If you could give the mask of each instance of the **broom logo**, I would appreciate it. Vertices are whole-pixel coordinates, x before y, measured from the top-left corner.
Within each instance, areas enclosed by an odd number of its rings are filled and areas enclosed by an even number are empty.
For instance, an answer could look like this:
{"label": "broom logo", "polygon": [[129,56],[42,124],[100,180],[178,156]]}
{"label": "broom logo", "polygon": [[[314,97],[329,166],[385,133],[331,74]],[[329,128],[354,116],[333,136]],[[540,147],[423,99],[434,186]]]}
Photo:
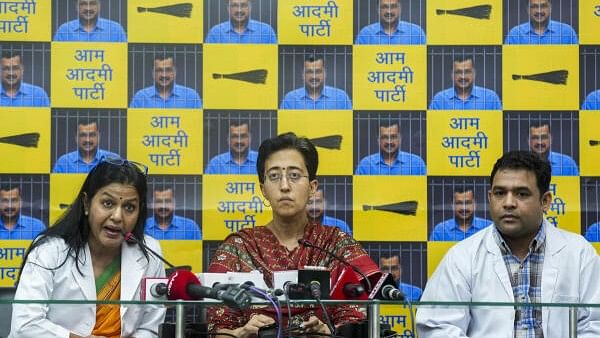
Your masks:
{"label": "broom logo", "polygon": [[213,73],[212,75],[213,79],[225,79],[234,80],[252,83],[257,84],[265,84],[268,73],[267,69],[259,69],[253,70],[243,72],[226,74]]}
{"label": "broom logo", "polygon": [[317,147],[319,147],[327,149],[332,149],[339,150],[341,149],[342,135],[331,135],[322,137],[317,138],[313,138],[309,140]]}
{"label": "broom logo", "polygon": [[36,132],[32,133],[28,133],[10,136],[2,137],[0,139],[0,143],[2,143],[14,145],[24,147],[37,148],[40,136],[40,134]]}
{"label": "broom logo", "polygon": [[69,208],[70,206],[70,204],[62,203],[60,203],[59,206],[59,208],[63,210]]}
{"label": "broom logo", "polygon": [[589,140],[589,145],[592,146],[596,146],[600,145],[600,140]]}
{"label": "broom logo", "polygon": [[178,17],[185,17],[190,18],[193,5],[192,3],[179,3],[181,4],[176,4],[157,7],[137,7],[138,13],[143,13],[147,12],[161,14]]}
{"label": "broom logo", "polygon": [[527,80],[543,82],[551,84],[559,84],[566,85],[568,77],[568,70],[557,70],[553,71],[528,75],[521,75],[513,74],[512,77],[513,80]]}
{"label": "broom logo", "polygon": [[418,205],[417,201],[411,200],[413,201],[406,201],[395,203],[380,205],[374,205],[376,206],[368,205],[363,205],[363,211],[370,211],[375,210],[395,213],[403,215],[410,215],[415,216]]}
{"label": "broom logo", "polygon": [[436,15],[452,15],[463,16],[472,18],[477,19],[490,19],[491,12],[492,6],[488,4],[483,5],[479,5],[470,7],[451,10],[436,9]]}

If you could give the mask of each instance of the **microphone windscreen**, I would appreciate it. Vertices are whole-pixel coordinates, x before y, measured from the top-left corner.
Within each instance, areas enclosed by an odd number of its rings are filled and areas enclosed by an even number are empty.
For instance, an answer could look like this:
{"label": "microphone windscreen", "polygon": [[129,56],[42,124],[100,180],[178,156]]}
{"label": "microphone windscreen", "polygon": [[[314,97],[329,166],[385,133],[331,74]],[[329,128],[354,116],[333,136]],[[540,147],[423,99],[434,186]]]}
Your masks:
{"label": "microphone windscreen", "polygon": [[170,277],[167,286],[167,298],[170,300],[194,300],[191,296],[187,291],[188,285],[193,284],[201,284],[199,280],[195,274],[190,271],[182,270],[178,270]]}
{"label": "microphone windscreen", "polygon": [[123,233],[125,241],[130,244],[134,244],[137,243],[137,239],[134,237],[133,233],[129,232],[125,233]]}

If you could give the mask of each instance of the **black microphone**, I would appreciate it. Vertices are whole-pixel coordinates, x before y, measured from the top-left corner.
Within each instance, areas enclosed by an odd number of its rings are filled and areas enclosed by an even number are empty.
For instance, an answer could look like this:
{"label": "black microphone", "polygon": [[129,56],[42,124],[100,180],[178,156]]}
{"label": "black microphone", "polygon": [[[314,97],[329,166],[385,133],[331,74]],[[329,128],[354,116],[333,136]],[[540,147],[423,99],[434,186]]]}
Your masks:
{"label": "black microphone", "polygon": [[367,292],[371,292],[372,286],[370,281],[365,274],[356,267],[334,253],[324,248],[318,246],[305,239],[299,239],[298,242],[302,246],[314,248],[325,253],[329,255],[350,268],[361,276],[367,285]]}
{"label": "black microphone", "polygon": [[349,283],[343,286],[343,293],[349,298],[357,298],[361,296],[362,294],[366,292],[365,287],[361,284]]}
{"label": "black microphone", "polygon": [[384,285],[382,289],[382,297],[387,300],[404,300],[405,298],[404,294],[399,290],[393,286],[391,285]]}
{"label": "black microphone", "polygon": [[276,288],[263,289],[256,287],[254,283],[251,281],[247,281],[243,283],[238,286],[243,289],[263,297],[263,293],[267,295],[271,298],[276,298],[280,296],[284,295],[284,291],[282,289]]}
{"label": "black microphone", "polygon": [[167,284],[165,283],[156,283],[152,285],[151,284],[150,291],[149,289],[151,295],[156,298],[159,298],[163,296],[167,295],[168,290],[167,289]]}
{"label": "black microphone", "polygon": [[311,296],[315,299],[320,299],[321,297],[321,285],[319,281],[313,280],[312,282],[311,280],[309,287]]}
{"label": "black microphone", "polygon": [[174,273],[169,279],[167,286],[167,296],[169,300],[196,300],[206,298],[221,300],[226,306],[242,309],[247,309],[251,302],[251,298],[246,291],[238,287],[231,285],[224,289],[202,286],[199,280],[191,271],[179,270]]}

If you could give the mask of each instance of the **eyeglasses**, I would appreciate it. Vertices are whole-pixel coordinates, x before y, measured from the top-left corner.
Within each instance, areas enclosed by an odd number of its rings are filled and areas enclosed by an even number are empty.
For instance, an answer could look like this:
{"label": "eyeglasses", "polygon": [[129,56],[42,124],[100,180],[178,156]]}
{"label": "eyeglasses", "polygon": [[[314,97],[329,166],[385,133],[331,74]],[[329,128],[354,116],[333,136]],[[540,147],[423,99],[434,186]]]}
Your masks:
{"label": "eyeglasses", "polygon": [[[302,178],[308,178],[308,175],[303,175],[299,172],[295,171],[286,171],[285,176],[287,178],[288,182],[294,183],[298,183]],[[266,178],[272,183],[279,183],[282,179],[284,175],[282,171],[273,171],[266,174]]]}
{"label": "eyeglasses", "polygon": [[132,166],[138,170],[147,177],[148,172],[148,168],[149,167],[144,164],[138,162],[132,161],[118,157],[102,157],[99,163],[105,162],[111,164],[119,166]]}

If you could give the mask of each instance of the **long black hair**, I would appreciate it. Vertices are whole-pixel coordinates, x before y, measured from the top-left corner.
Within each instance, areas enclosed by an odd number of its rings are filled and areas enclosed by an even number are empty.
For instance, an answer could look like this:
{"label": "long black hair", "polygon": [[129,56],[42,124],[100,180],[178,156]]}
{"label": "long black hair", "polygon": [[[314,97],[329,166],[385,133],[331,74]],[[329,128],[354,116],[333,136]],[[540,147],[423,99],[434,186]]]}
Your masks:
{"label": "long black hair", "polygon": [[[54,271],[64,265],[70,256],[74,257],[77,270],[82,274],[79,264],[82,250],[89,240],[90,228],[88,217],[85,213],[84,200],[90,202],[97,192],[105,186],[115,183],[134,186],[139,196],[140,202],[137,222],[132,232],[140,242],[144,242],[144,224],[147,214],[147,184],[145,174],[135,165],[123,159],[121,165],[102,161],[91,170],[85,180],[77,196],[71,205],[53,225],[40,233],[32,243],[26,253],[21,266],[21,272],[24,267],[31,252],[51,238],[62,238],[69,247],[64,261],[56,267],[43,267]],[[139,246],[148,260],[148,253],[141,244]]]}

